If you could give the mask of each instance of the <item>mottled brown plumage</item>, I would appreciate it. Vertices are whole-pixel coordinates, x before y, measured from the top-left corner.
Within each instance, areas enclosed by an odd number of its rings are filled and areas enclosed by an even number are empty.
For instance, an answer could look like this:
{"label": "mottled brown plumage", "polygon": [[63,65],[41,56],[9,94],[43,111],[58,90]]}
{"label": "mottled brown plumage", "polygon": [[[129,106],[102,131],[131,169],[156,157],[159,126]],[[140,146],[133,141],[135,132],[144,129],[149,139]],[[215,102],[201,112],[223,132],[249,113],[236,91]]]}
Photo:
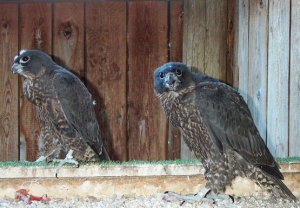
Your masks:
{"label": "mottled brown plumage", "polygon": [[41,130],[39,141],[39,155],[47,157],[47,160],[50,161],[58,157],[61,151],[66,153],[70,150],[74,150],[73,155],[76,160],[81,161],[89,161],[110,160],[103,145],[98,124],[95,115],[93,101],[91,96],[84,84],[74,74],[53,62],[50,56],[40,51],[34,50],[27,51],[21,51],[20,55],[15,57],[12,69],[12,73],[17,73],[24,77],[23,91],[25,96],[31,103],[35,105],[39,118]]}
{"label": "mottled brown plumage", "polygon": [[282,182],[283,176],[279,170],[279,166],[274,159],[261,137],[254,123],[250,112],[247,105],[238,92],[231,87],[212,78],[202,74],[197,74],[190,71],[187,66],[181,63],[174,62],[170,62],[156,69],[154,73],[154,87],[155,93],[160,100],[165,113],[175,127],[179,128],[184,139],[188,147],[203,164],[206,170],[205,177],[207,180],[206,188],[217,194],[222,193],[227,185],[237,176],[248,177],[261,186],[276,196],[296,200],[295,196],[291,192]]}

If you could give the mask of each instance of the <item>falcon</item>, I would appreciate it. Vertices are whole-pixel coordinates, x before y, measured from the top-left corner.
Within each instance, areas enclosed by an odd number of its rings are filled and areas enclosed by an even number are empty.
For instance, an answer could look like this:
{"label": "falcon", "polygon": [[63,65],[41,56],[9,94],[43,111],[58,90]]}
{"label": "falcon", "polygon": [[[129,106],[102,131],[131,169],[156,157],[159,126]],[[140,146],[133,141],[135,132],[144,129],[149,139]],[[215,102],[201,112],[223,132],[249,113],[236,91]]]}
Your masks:
{"label": "falcon", "polygon": [[187,201],[207,201],[212,202],[216,199],[227,199],[231,198],[234,201],[233,197],[224,194],[226,186],[231,184],[232,181],[236,176],[247,177],[276,197],[281,197],[290,200],[296,200],[296,198],[281,180],[285,179],[279,170],[279,166],[262,139],[253,121],[249,108],[239,93],[233,88],[213,78],[203,74],[193,73],[185,64],[177,62],[169,62],[157,68],[154,73],[154,92],[161,102],[164,112],[174,126],[180,129],[181,134],[189,149],[194,152],[195,156],[203,165],[205,169],[205,178],[207,182],[204,188],[196,194],[188,195],[181,195],[169,191],[165,192],[166,197],[175,198],[183,203]]}
{"label": "falcon", "polygon": [[[11,70],[13,74],[18,74],[24,77],[23,90],[25,96],[36,108],[39,119],[41,130],[39,138],[39,159],[36,161],[61,161],[56,170],[56,177],[61,166],[66,162],[73,163],[78,165],[78,161],[96,161],[109,160],[109,157],[103,145],[99,127],[96,118],[94,108],[94,102],[91,95],[79,78],[69,71],[53,62],[50,56],[41,51],[35,50],[22,50],[19,55],[14,58],[13,64]],[[65,160],[58,160],[60,152],[67,154]]]}

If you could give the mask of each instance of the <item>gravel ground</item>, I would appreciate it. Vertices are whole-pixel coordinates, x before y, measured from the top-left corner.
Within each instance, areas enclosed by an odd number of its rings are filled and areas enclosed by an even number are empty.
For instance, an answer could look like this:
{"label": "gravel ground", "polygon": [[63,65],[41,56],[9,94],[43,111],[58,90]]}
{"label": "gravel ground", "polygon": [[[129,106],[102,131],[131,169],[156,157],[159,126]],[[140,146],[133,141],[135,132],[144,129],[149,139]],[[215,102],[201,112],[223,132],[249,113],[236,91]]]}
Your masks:
{"label": "gravel ground", "polygon": [[251,196],[235,197],[235,204],[228,200],[226,201],[216,201],[216,203],[212,205],[206,202],[186,203],[181,207],[178,202],[166,202],[162,200],[163,194],[159,194],[156,196],[142,196],[134,198],[128,197],[97,198],[93,196],[88,197],[84,198],[77,198],[59,199],[51,198],[50,202],[46,204],[41,202],[35,201],[29,205],[22,201],[11,200],[5,199],[0,199],[0,208],[11,207],[37,207],[41,208],[45,207],[49,207],[74,208],[114,208],[173,208],[179,207],[188,208],[212,208],[216,207],[227,208],[300,208],[300,202],[285,202],[281,200],[275,200],[268,196]]}

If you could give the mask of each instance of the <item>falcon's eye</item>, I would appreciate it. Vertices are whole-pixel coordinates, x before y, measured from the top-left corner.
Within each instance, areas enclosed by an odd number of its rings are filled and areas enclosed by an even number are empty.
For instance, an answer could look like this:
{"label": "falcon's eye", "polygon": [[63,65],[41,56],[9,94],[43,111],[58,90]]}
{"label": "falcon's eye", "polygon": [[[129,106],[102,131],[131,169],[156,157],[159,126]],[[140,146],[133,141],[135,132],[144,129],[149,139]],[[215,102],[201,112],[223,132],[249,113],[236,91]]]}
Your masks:
{"label": "falcon's eye", "polygon": [[182,71],[178,69],[176,71],[177,76],[181,76],[182,75]]}
{"label": "falcon's eye", "polygon": [[20,63],[27,63],[29,61],[30,57],[29,56],[25,56],[20,59]]}
{"label": "falcon's eye", "polygon": [[160,78],[164,78],[165,74],[162,72],[160,72],[159,75]]}

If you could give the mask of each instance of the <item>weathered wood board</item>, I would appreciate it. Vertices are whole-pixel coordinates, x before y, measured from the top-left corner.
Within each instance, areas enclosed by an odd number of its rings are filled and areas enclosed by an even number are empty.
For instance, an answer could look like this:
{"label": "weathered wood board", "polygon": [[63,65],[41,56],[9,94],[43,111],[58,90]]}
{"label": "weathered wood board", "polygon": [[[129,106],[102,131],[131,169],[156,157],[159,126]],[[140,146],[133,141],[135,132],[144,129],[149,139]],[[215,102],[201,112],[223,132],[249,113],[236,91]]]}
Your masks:
{"label": "weathered wood board", "polygon": [[[33,4],[21,4],[20,7],[20,26],[19,24],[20,32],[19,43],[20,49],[36,49],[41,50],[49,54],[53,53],[52,52],[52,20],[51,16],[52,12],[52,5],[47,3],[37,3]],[[20,140],[25,143],[26,151],[21,155],[20,159],[24,160],[33,161],[37,159],[38,149],[38,140],[40,129],[35,107],[25,98],[23,92],[22,88],[23,82],[23,78],[19,77],[20,83],[19,82],[20,89],[20,102],[19,106],[20,110]]]}
{"label": "weathered wood board", "polygon": [[19,123],[18,116],[19,118],[18,103],[19,96],[18,93],[18,77],[12,74],[10,70],[12,61],[18,50],[18,45],[13,43],[18,43],[18,26],[17,22],[18,18],[18,6],[11,4],[5,4],[0,6],[0,50],[0,72],[1,76],[0,87],[1,91],[0,96],[0,142],[0,161],[5,161],[9,160],[16,161],[19,159]]}
{"label": "weathered wood board", "polygon": [[[183,37],[183,15],[184,15],[182,10],[183,6],[183,2],[179,1],[172,1],[174,2],[170,2],[170,15],[169,19],[170,23],[169,38],[169,60],[167,61],[176,62],[182,62],[182,57],[183,47],[182,43]],[[176,159],[181,158],[181,152],[180,154],[181,146],[181,140],[180,133],[179,129],[173,128],[171,123],[169,125],[168,148],[168,158],[166,159]]]}
{"label": "weathered wood board", "polygon": [[159,101],[155,96],[153,92],[153,71],[159,66],[168,61],[168,47],[167,30],[168,26],[167,15],[167,2],[156,2],[129,2],[128,9],[128,92],[127,96],[128,102],[128,141],[129,159],[156,160],[161,160],[167,157],[167,151],[168,123],[166,117],[162,111]]}
{"label": "weathered wood board", "polygon": [[268,53],[268,75],[267,77],[268,81],[267,113],[267,144],[272,154],[281,157],[288,157],[288,127],[289,93],[289,41],[290,9],[290,1],[288,0],[279,1],[275,0],[269,0],[269,25],[268,32],[269,30]]}
{"label": "weathered wood board", "polygon": [[86,76],[87,86],[97,103],[95,108],[105,146],[112,160],[126,161],[128,159],[127,148],[127,135],[126,131],[127,123],[127,78],[126,55],[126,3],[122,2],[103,2],[99,3],[86,3]]}
{"label": "weathered wood board", "polygon": [[84,81],[85,71],[84,46],[85,48],[84,41],[84,3],[58,3],[53,5],[53,47],[52,45],[54,55],[53,60],[59,65],[69,70],[75,74],[79,77]]}
{"label": "weathered wood board", "polygon": [[300,156],[299,146],[300,148],[300,123],[299,119],[300,109],[300,67],[299,63],[300,57],[300,35],[299,31],[300,25],[300,1],[292,0],[291,15],[291,32],[290,47],[291,45],[290,52],[290,62],[289,93],[289,147],[288,145],[289,152],[288,156]]}
{"label": "weathered wood board", "polygon": [[[227,50],[227,1],[200,1],[186,0],[184,3],[184,19],[183,52],[183,62],[191,67],[192,71],[203,73],[223,81],[226,82]],[[187,159],[194,158],[193,153],[189,151],[189,150],[185,143],[182,140],[181,153],[181,159]]]}
{"label": "weathered wood board", "polygon": [[249,56],[248,60],[249,66],[248,70],[247,91],[248,96],[246,101],[250,109],[254,121],[257,126],[261,136],[266,142],[267,131],[266,125],[267,109],[267,86],[268,62],[267,64],[268,56],[268,1],[261,2],[258,0],[253,1],[249,1],[250,6],[249,21]]}

